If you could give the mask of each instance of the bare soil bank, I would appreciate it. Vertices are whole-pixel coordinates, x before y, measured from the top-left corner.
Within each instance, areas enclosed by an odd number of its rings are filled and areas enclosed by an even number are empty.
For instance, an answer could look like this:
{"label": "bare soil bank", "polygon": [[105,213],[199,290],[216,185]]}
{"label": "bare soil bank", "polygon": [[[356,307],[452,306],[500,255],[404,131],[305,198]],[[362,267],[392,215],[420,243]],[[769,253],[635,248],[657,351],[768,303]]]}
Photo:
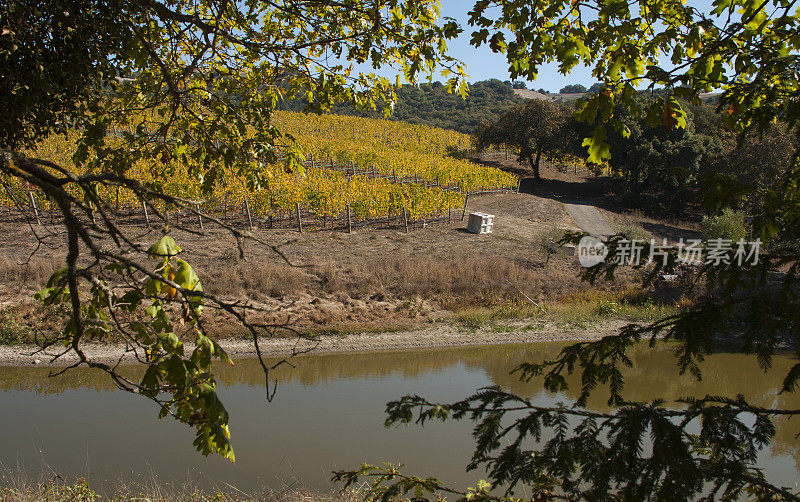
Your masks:
{"label": "bare soil bank", "polygon": [[[613,321],[585,328],[567,328],[545,323],[527,325],[521,320],[505,326],[508,331],[498,332],[492,328],[466,329],[447,324],[437,323],[423,328],[389,333],[359,334],[341,336],[324,335],[311,339],[285,338],[261,339],[259,345],[263,356],[290,356],[294,353],[309,351],[317,353],[375,352],[457,346],[545,342],[562,342],[594,340],[614,333],[626,323],[621,321]],[[77,362],[77,358],[71,353],[55,360],[52,359],[58,352],[57,347],[42,353],[35,345],[0,346],[0,366],[21,366],[34,364],[46,366],[61,367]],[[136,363],[133,353],[126,353],[125,345],[89,343],[83,345],[83,350],[91,360],[115,364],[124,353],[121,363]],[[229,339],[219,342],[233,359],[254,358],[256,354],[252,340],[240,339]],[[193,348],[188,342],[184,347],[188,354]]]}
{"label": "bare soil bank", "polygon": [[[491,235],[475,235],[467,233],[458,213],[452,222],[438,222],[406,234],[403,228],[376,225],[349,233],[335,230],[300,233],[290,229],[269,229],[264,222],[252,232],[260,241],[277,246],[295,266],[286,265],[269,247],[249,240],[245,246],[245,260],[240,259],[236,240],[226,231],[206,223],[204,231],[188,232],[172,228],[171,233],[184,250],[183,256],[200,275],[204,290],[227,299],[247,302],[267,311],[258,321],[289,325],[305,333],[370,333],[363,337],[374,341],[377,333],[399,330],[422,333],[473,309],[514,308],[523,318],[534,302],[541,304],[567,303],[609,290],[630,290],[638,287],[638,274],[628,269],[618,274],[616,282],[590,286],[579,279],[580,266],[575,258],[562,253],[548,256],[546,241],[565,229],[578,230],[561,202],[579,199],[592,203],[606,193],[603,178],[587,178],[544,168],[545,183],[535,185],[535,193],[510,193],[470,197],[466,210],[495,213],[495,229]],[[16,212],[0,212],[0,343],[35,341],[37,332],[46,335],[60,329],[61,318],[32,301],[32,295],[43,287],[52,271],[62,267],[66,252],[64,230],[55,220],[43,226],[28,225]],[[692,231],[683,224],[664,222],[656,227],[605,204],[605,213],[614,226],[640,223],[657,237]],[[217,339],[239,338],[245,333],[234,321],[206,310],[206,326]],[[137,241],[146,246],[160,238],[162,230],[147,230],[142,223],[120,221]],[[499,166],[513,171],[515,162],[503,160]]]}

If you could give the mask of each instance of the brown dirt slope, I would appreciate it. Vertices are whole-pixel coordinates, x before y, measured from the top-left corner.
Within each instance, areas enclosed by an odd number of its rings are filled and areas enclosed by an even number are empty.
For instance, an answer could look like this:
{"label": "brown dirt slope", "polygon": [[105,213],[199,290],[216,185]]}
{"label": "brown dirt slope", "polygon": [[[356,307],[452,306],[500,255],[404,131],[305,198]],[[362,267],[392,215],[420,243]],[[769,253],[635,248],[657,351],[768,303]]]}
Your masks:
{"label": "brown dirt slope", "polygon": [[[245,247],[245,260],[241,260],[235,240],[225,231],[206,224],[204,232],[171,231],[186,253],[184,257],[199,273],[206,291],[271,308],[275,313],[271,320],[309,329],[332,329],[336,331],[402,329],[468,309],[530,304],[529,300],[554,302],[589,289],[578,278],[579,267],[574,258],[559,254],[548,257],[545,243],[560,229],[578,229],[561,204],[565,200],[585,200],[596,203],[613,224],[638,224],[637,215],[625,214],[606,202],[603,179],[586,178],[545,168],[546,181],[526,193],[510,193],[470,197],[466,212],[481,211],[496,215],[494,234],[476,236],[465,231],[466,222],[457,214],[452,222],[437,222],[407,234],[402,227],[371,226],[349,233],[338,231],[299,232],[289,229],[256,229],[253,234],[267,243],[279,246],[296,268],[283,263],[270,249],[250,240]],[[32,294],[43,286],[52,271],[62,266],[65,251],[63,230],[55,223],[41,227],[28,225],[18,214],[8,211],[0,213],[0,309],[11,309],[15,323],[24,327],[54,328],[58,324],[30,301]],[[149,245],[161,236],[160,230],[148,231],[142,225],[129,227],[139,242]],[[684,225],[655,221],[650,228],[654,235],[686,232]],[[214,329],[225,335],[232,329],[226,319],[218,319]],[[498,165],[525,174],[514,161],[494,162]],[[623,273],[621,283],[599,287],[626,287],[626,277]]]}

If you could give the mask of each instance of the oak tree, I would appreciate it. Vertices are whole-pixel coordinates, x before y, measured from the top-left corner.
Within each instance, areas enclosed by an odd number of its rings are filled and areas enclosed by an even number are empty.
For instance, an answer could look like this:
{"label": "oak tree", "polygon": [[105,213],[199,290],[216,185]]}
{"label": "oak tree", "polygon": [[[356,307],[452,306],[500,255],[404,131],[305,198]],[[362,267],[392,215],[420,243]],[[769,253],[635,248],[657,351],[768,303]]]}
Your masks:
{"label": "oak tree", "polygon": [[[752,405],[745,396],[689,396],[676,402],[632,402],[625,399],[625,369],[633,364],[628,352],[635,344],[666,345],[675,351],[677,371],[702,378],[701,362],[723,342],[753,356],[766,371],[778,349],[800,357],[800,319],[797,315],[800,268],[800,167],[796,150],[792,162],[778,172],[778,182],[763,186],[757,178],[740,184],[721,183],[717,194],[707,193],[708,203],[742,195],[760,208],[751,221],[753,234],[763,243],[757,263],[741,266],[735,261],[704,260],[693,272],[693,288],[701,293],[695,302],[674,315],[649,324],[632,324],[599,341],[571,344],[552,360],[527,362],[514,370],[523,380],[542,379],[547,389],[556,393],[567,386],[567,375],[575,373],[580,380],[580,394],[575,405],[545,406],[497,387],[486,387],[459,401],[439,404],[420,396],[406,396],[387,405],[387,424],[450,420],[474,420],[475,451],[468,469],[486,468],[489,481],[467,489],[445,486],[435,478],[410,476],[394,466],[362,466],[360,470],[336,472],[335,478],[349,485],[367,477],[371,482],[366,498],[381,501],[408,493],[448,493],[461,500],[519,500],[520,494],[528,500],[800,500],[796,487],[779,487],[757,464],[758,454],[775,436],[775,419],[800,416],[800,410]],[[600,162],[610,157],[609,130],[628,136],[631,129],[620,118],[620,111],[667,130],[686,127],[686,114],[679,99],[699,104],[703,92],[720,91],[717,107],[727,128],[741,141],[776,122],[796,139],[800,117],[800,14],[793,0],[714,0],[707,11],[680,0],[478,0],[469,14],[473,43],[506,55],[511,77],[533,81],[543,63],[557,63],[563,73],[585,64],[606,90],[582,98],[576,115],[594,128],[584,144],[588,161]],[[587,281],[614,277],[618,249],[631,243],[619,234],[607,239],[608,259],[582,272]],[[677,269],[675,250],[646,267],[646,282]],[[610,413],[585,409],[589,395],[601,387],[608,387]],[[800,384],[800,363],[796,363],[776,385],[782,393],[796,392]],[[643,107],[636,97],[659,88],[666,90]],[[649,256],[650,243],[643,243],[642,256]],[[578,243],[580,233],[564,240]]]}
{"label": "oak tree", "polygon": [[532,99],[527,102],[513,107],[501,116],[495,123],[485,124],[473,135],[473,143],[477,151],[483,151],[491,147],[509,147],[518,152],[518,161],[529,163],[536,181],[541,181],[540,170],[540,162],[543,154],[555,153],[563,150],[569,134],[568,124],[569,109],[553,102],[537,99]]}
{"label": "oak tree", "polygon": [[[371,70],[391,65],[410,83],[441,71],[451,90],[463,90],[464,74],[459,63],[446,55],[447,42],[460,31],[454,21],[440,20],[438,3],[432,0],[244,0],[89,0],[84,2],[13,0],[0,2],[0,181],[7,190],[15,177],[44,193],[62,215],[67,253],[64,268],[57,271],[37,297],[46,306],[63,305],[70,313],[61,333],[42,343],[58,357],[73,353],[77,363],[106,371],[120,388],[147,397],[160,405],[160,416],[170,416],[196,429],[195,447],[204,454],[216,453],[233,460],[227,412],[217,396],[212,361],[230,362],[227,355],[204,326],[203,309],[221,310],[245,326],[260,357],[259,340],[276,326],[249,321],[253,307],[204,292],[199,276],[181,256],[181,246],[168,234],[149,246],[141,243],[114,218],[112,202],[100,195],[116,188],[131,192],[158,218],[166,223],[165,206],[198,212],[192,201],[168,195],[162,187],[176,172],[190,176],[202,193],[225,181],[225,172],[244,174],[252,191],[267,183],[265,165],[282,161],[287,170],[302,170],[302,155],[292,139],[272,123],[272,114],[280,100],[304,97],[311,111],[323,111],[337,101],[368,109],[383,104],[388,110],[395,100],[394,83]],[[87,339],[120,337],[131,354],[146,367],[141,379],[120,374],[115,365],[92,359],[83,350]],[[50,134],[78,135],[72,170],[48,158],[36,158],[27,150]],[[205,214],[241,242],[254,236]],[[135,168],[147,170],[154,181],[145,185],[132,174]],[[183,347],[187,338],[195,343],[191,352]]]}

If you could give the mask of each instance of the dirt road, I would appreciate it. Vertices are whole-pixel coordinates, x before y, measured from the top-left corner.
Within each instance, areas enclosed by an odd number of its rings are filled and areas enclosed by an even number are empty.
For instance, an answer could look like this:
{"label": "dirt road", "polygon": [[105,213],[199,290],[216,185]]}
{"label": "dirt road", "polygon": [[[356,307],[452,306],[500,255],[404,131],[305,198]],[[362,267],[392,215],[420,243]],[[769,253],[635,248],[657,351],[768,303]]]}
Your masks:
{"label": "dirt road", "polygon": [[565,203],[564,205],[567,212],[575,221],[578,227],[592,235],[598,237],[607,237],[615,233],[613,226],[608,221],[594,206],[585,204],[569,203]]}

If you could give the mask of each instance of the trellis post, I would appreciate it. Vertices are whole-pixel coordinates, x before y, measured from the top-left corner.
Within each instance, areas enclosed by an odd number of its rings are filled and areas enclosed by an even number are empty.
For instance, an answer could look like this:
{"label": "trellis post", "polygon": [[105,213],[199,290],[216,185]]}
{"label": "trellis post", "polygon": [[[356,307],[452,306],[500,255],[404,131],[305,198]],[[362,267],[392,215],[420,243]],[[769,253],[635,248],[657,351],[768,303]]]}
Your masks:
{"label": "trellis post", "polygon": [[302,223],[300,212],[300,204],[296,202],[296,218],[299,231],[301,233],[303,232]]}
{"label": "trellis post", "polygon": [[28,191],[30,203],[32,208],[38,225],[41,225],[41,222],[39,213],[38,208],[36,204],[32,189]]}
{"label": "trellis post", "polygon": [[150,226],[149,213],[148,213],[146,201],[142,199],[142,206],[146,224],[146,225],[149,230]]}
{"label": "trellis post", "polygon": [[248,220],[249,226],[249,230],[252,231],[253,229],[253,225],[250,208],[249,201],[246,197],[245,200],[245,208]]}

